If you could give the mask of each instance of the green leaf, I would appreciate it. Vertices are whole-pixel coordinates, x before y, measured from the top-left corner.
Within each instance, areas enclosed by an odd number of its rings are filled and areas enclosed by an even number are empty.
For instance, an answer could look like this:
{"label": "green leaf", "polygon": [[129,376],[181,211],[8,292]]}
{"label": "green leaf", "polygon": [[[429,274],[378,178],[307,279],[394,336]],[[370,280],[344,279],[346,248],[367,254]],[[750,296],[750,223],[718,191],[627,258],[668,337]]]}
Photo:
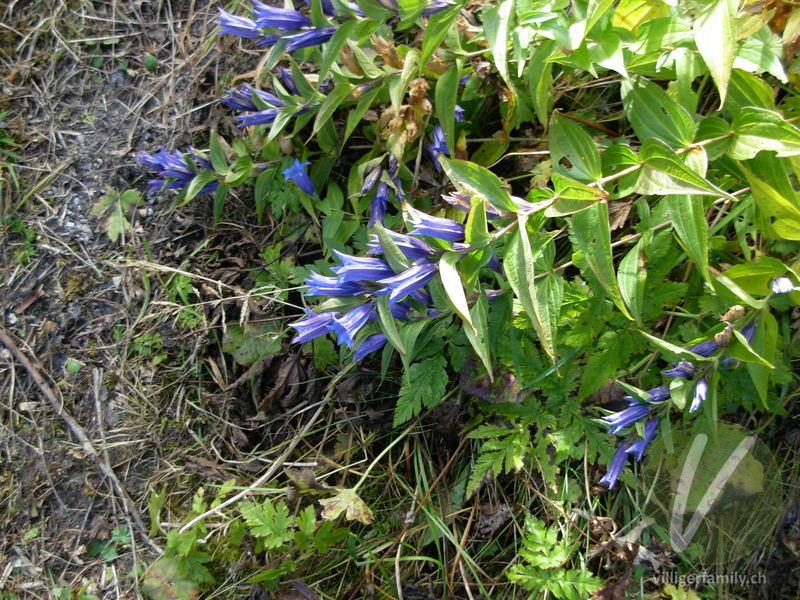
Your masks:
{"label": "green leaf", "polygon": [[485,246],[492,240],[492,236],[488,232],[488,227],[486,213],[486,200],[481,197],[474,197],[471,202],[471,209],[465,227],[465,241],[474,248],[480,248]]}
{"label": "green leaf", "polygon": [[512,85],[509,76],[507,54],[507,48],[514,4],[514,0],[501,0],[497,5],[486,4],[482,13],[482,18],[485,37],[493,54],[494,63],[500,75],[508,85]]}
{"label": "green leaf", "polygon": [[493,381],[493,366],[491,358],[491,353],[488,341],[489,340],[488,323],[488,301],[485,293],[480,292],[470,311],[471,318],[474,325],[474,331],[468,327],[464,327],[464,332],[473,349],[482,362],[491,381]]}
{"label": "green leaf", "polygon": [[398,0],[397,3],[400,20],[400,23],[398,29],[403,30],[413,25],[416,20],[427,6],[428,2],[425,0]]}
{"label": "green leaf", "polygon": [[748,106],[739,110],[733,120],[732,127],[735,133],[733,143],[728,153],[734,160],[744,160],[752,158],[759,152],[763,150],[774,151],[778,157],[800,155],[800,130],[789,123],[777,112],[758,107]]}
{"label": "green leaf", "polygon": [[607,204],[598,202],[581,212],[575,214],[570,217],[570,229],[574,247],[582,253],[585,260],[598,282],[605,291],[609,298],[626,317],[633,320],[623,300],[614,268],[610,237],[610,230]]}
{"label": "green leaf", "polygon": [[285,503],[281,501],[274,505],[269,499],[262,503],[246,502],[242,504],[240,509],[250,531],[253,536],[260,538],[265,547],[271,549],[276,549],[292,540],[294,534],[292,530],[295,525],[290,515],[289,510]]}
{"label": "green leaf", "polygon": [[695,354],[682,347],[663,340],[644,331],[640,330],[638,332],[659,348],[667,353],[668,358],[671,360],[684,358],[692,362],[709,360],[705,358]]}
{"label": "green leaf", "polygon": [[[755,350],[740,331],[734,330],[734,336],[735,340],[729,347],[727,353],[730,357],[749,363],[756,363],[773,370],[775,367]],[[774,352],[774,344],[773,347],[767,350]]]}
{"label": "green leaf", "polygon": [[393,426],[398,426],[420,413],[422,407],[431,408],[440,402],[444,397],[448,380],[445,356],[438,355],[410,365],[403,377],[403,381],[398,398],[394,416]]}
{"label": "green leaf", "polygon": [[445,134],[446,143],[448,148],[452,149],[456,148],[455,129],[455,107],[457,100],[460,75],[459,63],[445,71],[439,78],[436,84],[434,105],[436,110],[436,115]]}
{"label": "green leaf", "polygon": [[395,272],[399,273],[408,269],[411,265],[410,261],[405,256],[387,232],[385,228],[380,222],[375,222],[374,231],[377,236],[382,248],[384,257],[389,265]]}
{"label": "green leaf", "polygon": [[600,190],[571,179],[554,172],[551,177],[557,196],[552,204],[546,208],[544,214],[548,217],[555,217],[566,216],[586,209],[604,198],[604,192]]}
{"label": "green leaf", "polygon": [[370,524],[375,520],[372,511],[360,497],[356,493],[355,489],[342,489],[332,498],[319,500],[319,502],[323,507],[320,515],[327,520],[335,520],[344,512],[347,520],[351,520],[358,521],[366,525]]}
{"label": "green leaf", "polygon": [[536,49],[530,59],[528,69],[528,84],[536,115],[542,126],[546,128],[549,122],[548,115],[554,101],[552,93],[553,75],[552,77],[553,63],[548,61],[557,49],[555,40],[545,40]]}
{"label": "green leaf", "polygon": [[342,144],[349,138],[367,111],[371,106],[376,97],[383,91],[383,84],[378,84],[359,98],[355,108],[350,109],[348,113],[346,126],[344,135],[342,139]]}
{"label": "green leaf", "polygon": [[320,106],[314,122],[312,136],[318,132],[319,130],[333,114],[339,106],[353,90],[354,86],[346,81],[339,81],[331,92],[326,97]]}
{"label": "green leaf", "polygon": [[709,182],[703,177],[684,164],[662,141],[651,139],[642,144],[641,157],[645,160],[636,185],[635,192],[644,195],[697,194],[731,198],[735,200],[731,195]]}
{"label": "green leaf", "polygon": [[431,16],[428,21],[427,27],[425,27],[420,60],[420,64],[424,67],[447,34],[456,18],[463,7],[457,4],[446,9]]}
{"label": "green leaf", "polygon": [[757,177],[753,173],[742,167],[744,173],[751,188],[751,192],[756,200],[756,205],[760,211],[770,216],[781,218],[800,219],[800,205],[794,192],[790,185],[786,187],[786,192],[781,193],[768,183]]}
{"label": "green leaf", "polygon": [[183,205],[195,198],[205,186],[218,178],[213,171],[204,170],[197,174],[191,181],[185,189],[185,192],[181,200],[180,204]]}
{"label": "green leaf", "polygon": [[691,144],[694,132],[694,123],[690,115],[683,107],[673,100],[657,85],[644,79],[623,80],[621,88],[625,112],[639,140],[643,142],[651,138],[658,138],[673,147],[685,147]]}
{"label": "green leaf", "polygon": [[394,318],[389,308],[389,300],[387,295],[382,295],[378,297],[377,306],[379,321],[381,328],[389,341],[401,355],[405,355],[406,351]]}
{"label": "green leaf", "polygon": [[[553,336],[554,331],[548,305],[540,306],[539,297],[535,279],[535,258],[527,231],[527,218],[519,214],[517,230],[513,232],[506,245],[503,264],[504,271],[515,294],[536,331],[543,349],[552,361],[556,360]],[[543,322],[543,317],[547,319],[547,323]],[[548,294],[544,294],[545,300]]]}
{"label": "green leaf", "polygon": [[772,224],[772,229],[775,234],[782,239],[796,241],[800,241],[800,220],[789,218],[784,218],[776,221]]}
{"label": "green leaf", "polygon": [[476,333],[471,317],[461,278],[456,266],[461,257],[458,252],[445,252],[442,256],[439,262],[439,272],[444,289],[453,307],[473,333]]}
{"label": "green leaf", "polygon": [[681,241],[689,257],[694,263],[700,274],[705,280],[710,281],[710,275],[708,267],[708,231],[702,197],[686,195],[670,195],[666,199],[673,227]]}
{"label": "green leaf", "polygon": [[339,26],[328,43],[324,46],[322,58],[319,71],[319,81],[323,81],[326,78],[331,67],[339,56],[341,50],[347,43],[354,30],[360,25],[360,21],[354,19],[346,21]]}
{"label": "green leaf", "polygon": [[[768,362],[775,362],[777,343],[778,325],[773,315],[768,311],[763,311],[759,314],[755,334],[751,346],[752,350]],[[776,413],[776,406],[770,406],[769,387],[769,378],[773,369],[760,363],[749,362],[746,366],[754,385],[765,408]],[[779,403],[775,402],[779,407]]]}
{"label": "green leaf", "polygon": [[757,262],[751,262],[735,265],[725,271],[725,275],[735,282],[745,291],[751,294],[764,296],[770,293],[770,285],[772,280],[786,273],[786,267],[780,260],[769,257],[760,257]]}
{"label": "green leaf", "polygon": [[219,136],[216,131],[212,130],[210,138],[210,158],[214,171],[219,175],[225,175],[228,170],[228,162]]}
{"label": "green leaf", "polygon": [[554,112],[551,122],[549,132],[549,148],[552,166],[553,170],[564,175],[585,183],[594,182],[602,177],[601,161],[599,153],[592,139],[586,131],[577,123]]}
{"label": "green leaf", "polygon": [[781,60],[783,50],[781,38],[771,32],[769,27],[765,26],[754,35],[748,36],[739,47],[733,63],[734,67],[746,71],[759,74],[766,71],[784,83],[788,81],[787,75]]}
{"label": "green leaf", "polygon": [[451,182],[461,191],[482,197],[488,202],[501,210],[512,212],[518,211],[516,205],[498,177],[486,168],[471,162],[439,156],[439,161]]}
{"label": "green leaf", "polygon": [[728,292],[741,301],[753,308],[760,309],[766,305],[764,299],[758,300],[754,298],[737,284],[736,282],[729,278],[723,273],[716,273],[712,282],[714,289],[719,293],[723,293]]}
{"label": "green leaf", "polygon": [[706,64],[720,94],[720,106],[724,105],[736,48],[736,14],[737,8],[735,0],[716,0],[709,6],[705,6],[701,13],[694,20],[694,40],[697,48]]}
{"label": "green leaf", "polygon": [[645,301],[645,287],[647,279],[647,271],[645,267],[646,258],[642,239],[636,244],[620,262],[618,270],[618,281],[623,299],[637,323],[641,323],[643,309]]}
{"label": "green leaf", "polygon": [[419,63],[420,51],[413,47],[406,55],[404,59],[404,65],[399,77],[395,76],[389,85],[392,106],[396,114],[398,113],[403,99],[407,93],[410,81],[415,76]]}

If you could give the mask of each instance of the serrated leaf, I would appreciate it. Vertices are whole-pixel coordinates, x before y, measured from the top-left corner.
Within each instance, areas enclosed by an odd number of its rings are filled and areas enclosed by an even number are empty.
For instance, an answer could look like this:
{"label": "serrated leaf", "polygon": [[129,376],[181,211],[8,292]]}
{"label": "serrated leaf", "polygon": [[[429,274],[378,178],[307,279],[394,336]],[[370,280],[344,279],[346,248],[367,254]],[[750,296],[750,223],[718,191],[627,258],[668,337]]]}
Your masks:
{"label": "serrated leaf", "polygon": [[516,212],[517,208],[510,195],[496,175],[487,169],[472,162],[455,159],[449,159],[440,155],[439,161],[451,182],[461,191],[480,196],[499,209],[510,212]]}
{"label": "serrated leaf", "polygon": [[609,298],[626,317],[633,320],[623,300],[614,268],[610,237],[610,229],[607,204],[598,202],[581,212],[576,213],[570,217],[570,229],[575,248],[583,254],[585,260],[598,282],[605,291]]}
{"label": "serrated leaf", "polygon": [[439,272],[443,286],[449,300],[456,312],[464,321],[467,326],[475,333],[475,328],[472,322],[468,304],[460,274],[456,266],[461,257],[459,253],[455,252],[445,252],[442,256],[439,262]]}
{"label": "serrated leaf", "polygon": [[720,98],[720,106],[724,105],[736,49],[736,0],[715,0],[711,5],[706,5],[694,21],[694,41],[699,52],[706,64],[719,92]]}
{"label": "serrated leaf", "polygon": [[403,383],[400,390],[395,411],[393,424],[395,427],[409,420],[421,412],[422,407],[431,408],[440,402],[444,397],[448,380],[445,356],[438,355],[413,364],[407,369],[403,376]]}
{"label": "serrated leaf", "polygon": [[549,147],[552,166],[553,170],[564,175],[585,183],[594,182],[602,177],[601,161],[599,153],[592,139],[586,131],[577,123],[554,112],[551,122],[549,132]]}
{"label": "serrated leaf", "polygon": [[337,495],[332,498],[319,500],[319,502],[323,507],[321,514],[323,518],[330,521],[336,519],[344,512],[346,520],[358,521],[367,525],[371,524],[375,520],[372,511],[356,493],[354,489],[341,489]]}
{"label": "serrated leaf", "polygon": [[266,548],[275,549],[291,541],[294,535],[293,528],[294,524],[286,504],[281,501],[274,504],[269,499],[261,503],[248,502],[243,503],[240,509],[251,534],[261,539]]}

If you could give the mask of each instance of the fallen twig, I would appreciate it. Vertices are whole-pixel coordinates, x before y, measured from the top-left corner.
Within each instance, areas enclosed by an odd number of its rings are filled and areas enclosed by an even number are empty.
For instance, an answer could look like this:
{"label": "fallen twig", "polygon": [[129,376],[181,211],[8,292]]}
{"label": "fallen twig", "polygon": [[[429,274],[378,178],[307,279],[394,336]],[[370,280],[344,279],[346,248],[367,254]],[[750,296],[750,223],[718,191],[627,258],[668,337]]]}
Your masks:
{"label": "fallen twig", "polygon": [[162,550],[148,535],[148,531],[144,524],[136,506],[110,466],[97,451],[89,439],[84,428],[67,412],[60,397],[45,380],[42,374],[43,368],[35,357],[29,358],[17,345],[6,331],[0,325],[0,340],[24,368],[56,412],[68,426],[70,430],[80,443],[85,453],[92,458],[102,474],[110,480],[126,511],[139,529],[143,540],[157,553],[162,554]]}

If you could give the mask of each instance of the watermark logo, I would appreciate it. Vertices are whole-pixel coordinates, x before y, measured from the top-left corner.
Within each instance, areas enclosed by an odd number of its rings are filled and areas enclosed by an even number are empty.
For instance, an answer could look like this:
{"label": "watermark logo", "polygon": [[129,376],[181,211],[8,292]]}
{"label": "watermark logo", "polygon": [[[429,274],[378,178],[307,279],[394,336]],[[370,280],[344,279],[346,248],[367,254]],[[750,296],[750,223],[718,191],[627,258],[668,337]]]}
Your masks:
{"label": "watermark logo", "polygon": [[772,533],[781,510],[783,492],[778,467],[766,446],[753,434],[733,425],[719,424],[715,431],[680,430],[673,432],[672,444],[664,443],[660,452],[654,452],[645,464],[642,480],[647,490],[645,515],[654,519],[656,529],[677,553],[682,553],[703,564],[723,565],[748,555],[763,545]]}

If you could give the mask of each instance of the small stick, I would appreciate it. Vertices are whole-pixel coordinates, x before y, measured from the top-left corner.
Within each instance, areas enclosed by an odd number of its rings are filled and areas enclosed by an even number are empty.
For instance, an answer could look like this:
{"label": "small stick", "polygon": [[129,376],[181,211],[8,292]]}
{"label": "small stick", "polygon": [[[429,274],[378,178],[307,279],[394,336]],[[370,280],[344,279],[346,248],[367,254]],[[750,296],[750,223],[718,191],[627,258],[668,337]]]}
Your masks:
{"label": "small stick", "polygon": [[86,454],[91,457],[102,474],[111,481],[113,487],[120,498],[126,510],[139,529],[143,540],[158,554],[163,554],[162,549],[153,541],[149,538],[147,529],[144,524],[136,506],[108,463],[102,458],[90,441],[84,429],[66,410],[60,397],[54,391],[41,374],[42,366],[35,357],[29,358],[16,344],[6,331],[0,325],[0,342],[6,347],[25,369],[33,381],[47,399],[55,411],[66,423],[73,434],[77,438]]}

